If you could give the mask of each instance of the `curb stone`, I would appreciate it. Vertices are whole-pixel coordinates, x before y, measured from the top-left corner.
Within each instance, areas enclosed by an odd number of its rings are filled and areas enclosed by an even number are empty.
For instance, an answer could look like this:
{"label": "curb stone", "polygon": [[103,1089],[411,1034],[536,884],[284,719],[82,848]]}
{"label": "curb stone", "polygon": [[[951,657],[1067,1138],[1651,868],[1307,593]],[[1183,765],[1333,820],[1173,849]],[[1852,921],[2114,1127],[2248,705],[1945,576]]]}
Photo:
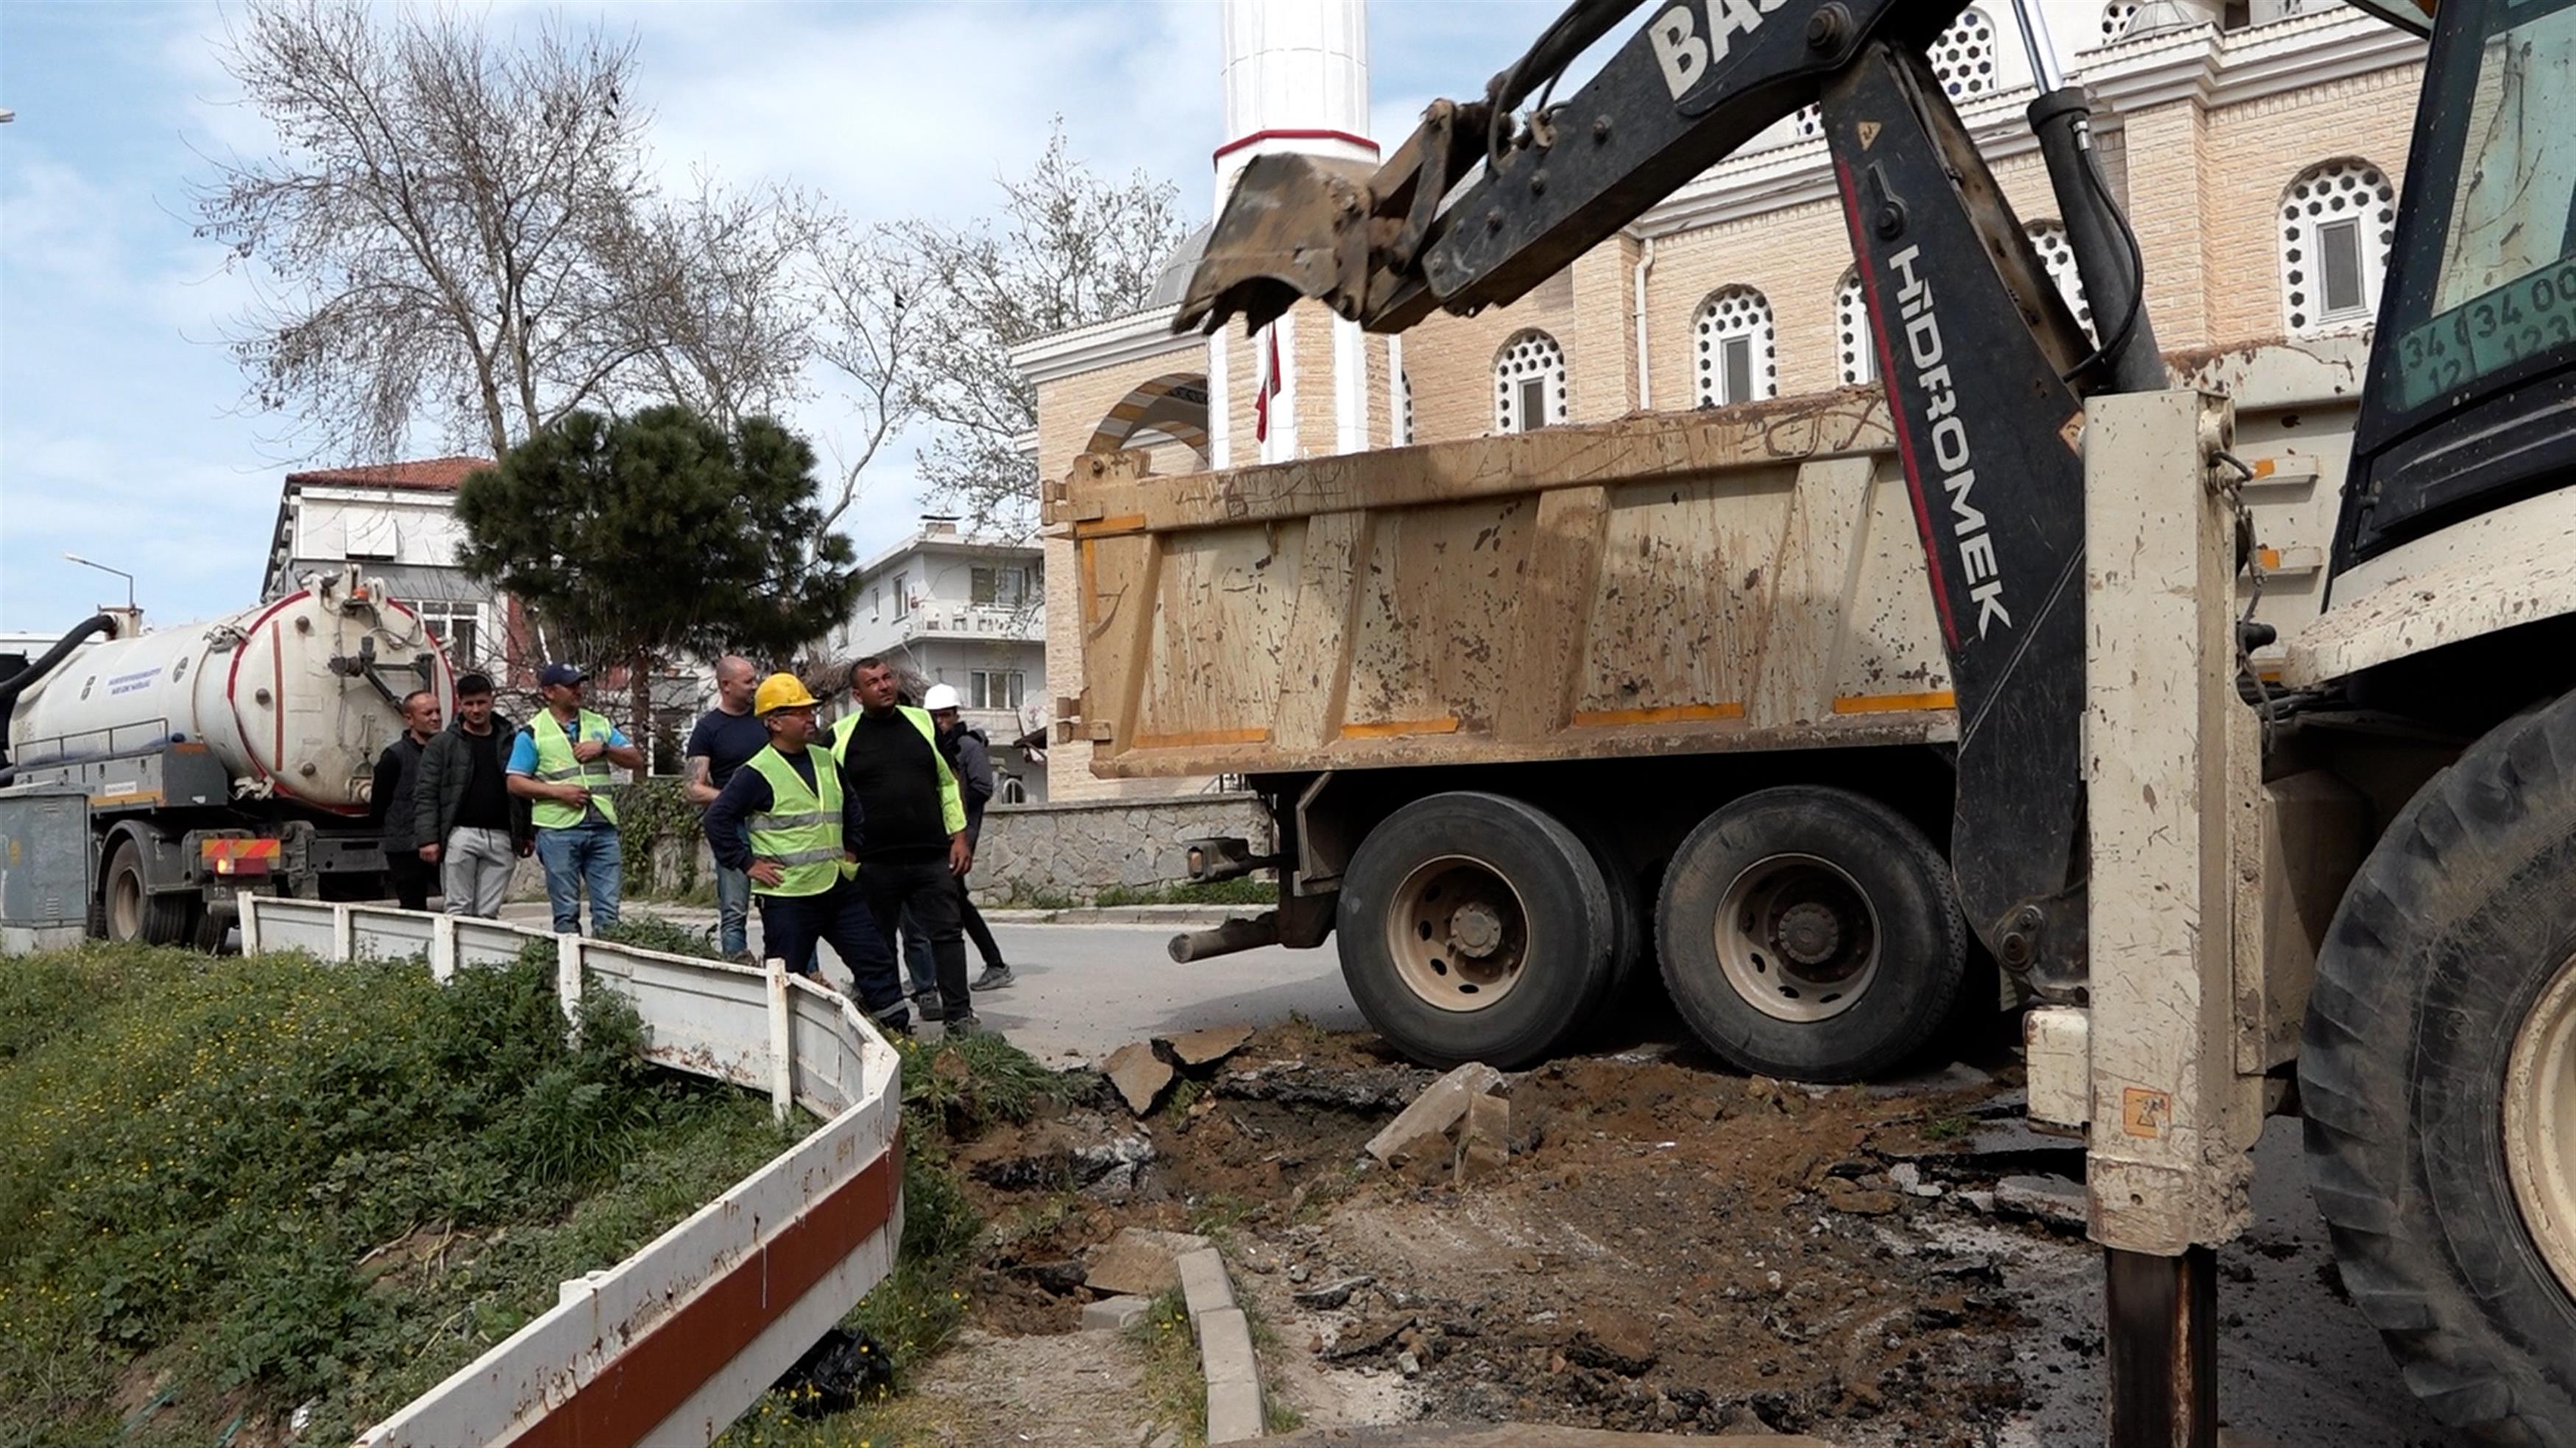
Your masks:
{"label": "curb stone", "polygon": [[1178,1260],[1184,1298],[1199,1351],[1206,1392],[1207,1442],[1212,1445],[1258,1439],[1264,1435],[1266,1420],[1258,1361],[1250,1338],[1248,1319],[1236,1301],[1221,1253],[1214,1246],[1185,1253]]}

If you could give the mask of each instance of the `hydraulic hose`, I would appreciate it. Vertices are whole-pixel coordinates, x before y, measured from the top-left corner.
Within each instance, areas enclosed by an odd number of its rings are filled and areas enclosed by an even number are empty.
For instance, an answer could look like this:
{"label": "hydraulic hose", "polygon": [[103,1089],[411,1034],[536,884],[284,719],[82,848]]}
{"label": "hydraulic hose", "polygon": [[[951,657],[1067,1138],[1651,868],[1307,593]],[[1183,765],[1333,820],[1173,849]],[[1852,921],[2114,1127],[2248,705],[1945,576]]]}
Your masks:
{"label": "hydraulic hose", "polygon": [[68,657],[93,633],[113,638],[118,625],[114,617],[102,613],[91,617],[66,634],[27,667],[0,683],[0,766],[7,765],[7,725],[18,697]]}

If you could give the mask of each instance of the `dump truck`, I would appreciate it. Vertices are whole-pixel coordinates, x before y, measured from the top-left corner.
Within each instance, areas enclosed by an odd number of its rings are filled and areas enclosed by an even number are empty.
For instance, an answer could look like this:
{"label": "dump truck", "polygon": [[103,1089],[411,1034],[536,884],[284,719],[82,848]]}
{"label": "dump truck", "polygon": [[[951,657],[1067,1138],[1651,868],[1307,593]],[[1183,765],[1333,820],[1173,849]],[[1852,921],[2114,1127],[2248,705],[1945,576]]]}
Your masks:
{"label": "dump truck", "polygon": [[[1886,900],[1917,938],[1973,934],[2023,997],[2031,1118],[2085,1134],[2089,1233],[2105,1249],[2109,1443],[2124,1448],[2216,1442],[2217,1245],[2246,1229],[2252,1146],[2268,1111],[2301,1112],[2311,1186],[2349,1293],[2435,1416],[2495,1445],[2576,1442],[2576,655],[2576,0],[2355,0],[2431,41],[2386,282],[2334,502],[2319,612],[2286,635],[2242,606],[2262,543],[2252,398],[2170,362],[2154,343],[2143,253],[2091,151],[2088,97],[2057,73],[2036,6],[2013,6],[2040,90],[2027,112],[2099,335],[2076,325],[1926,58],[1956,0],[1672,0],[1575,86],[1566,73],[1636,7],[1578,0],[1472,102],[1438,101],[1382,166],[1273,154],[1244,168],[1177,310],[1175,326],[1260,325],[1302,304],[1381,331],[1512,302],[1764,128],[1813,103],[1854,253],[1907,507],[1877,506],[1847,407],[1802,405],[1720,437],[1681,428],[1495,475],[1340,458],[1296,472],[1074,480],[1053,501],[1086,557],[1076,594],[1091,626],[1080,727],[1104,742],[1234,751],[1284,803],[1280,909],[1204,945],[1339,935],[1355,995],[1448,1040],[1436,1013],[1492,1016],[1504,1056],[1525,1054],[1600,994],[1636,913],[1615,867],[1661,803],[1709,789],[1693,771],[1548,782],[1550,760],[1582,759],[1587,715],[1658,766],[1680,755],[1677,725],[1819,732],[1834,702],[1887,690],[1889,601],[1866,579],[1885,518],[1911,524],[1952,697],[1945,902],[1933,836],[1893,809],[1752,784],[1685,834],[1656,884],[1653,945],[1679,1002],[1797,990],[1714,1046],[1754,1061],[1790,1031],[1864,1013],[1946,962],[1891,965]],[[1151,543],[1154,526],[1217,521],[1272,512],[1300,607],[1271,634],[1179,628],[1224,544]],[[1698,498],[1727,469],[1772,493],[1778,600],[1730,613],[1758,584],[1719,585],[1748,550]],[[1436,795],[1318,812],[1335,790],[1374,792],[1361,760],[1454,770]],[[1245,650],[1277,653],[1272,716],[1236,721],[1192,691],[1240,694]],[[1840,507],[1840,587],[1807,568],[1809,499]],[[1642,605],[1675,610],[1634,660],[1587,652]],[[1765,653],[1799,627],[1798,589],[1835,615],[1832,647]],[[1797,864],[1860,836],[1880,891]],[[1614,591],[1601,577],[1676,531],[1682,559]],[[1501,760],[1457,746],[1472,731],[1518,752]],[[1595,465],[1608,485],[1544,486]]]}
{"label": "dump truck", "polygon": [[426,687],[448,708],[454,680],[442,648],[414,612],[353,566],[309,577],[294,593],[214,619],[146,632],[137,613],[99,614],[0,683],[7,749],[0,751],[0,786],[78,789],[86,800],[89,934],[110,940],[219,947],[236,921],[243,891],[334,900],[383,895],[384,856],[366,818],[375,759],[403,730],[399,699]]}
{"label": "dump truck", "polygon": [[[1051,526],[1077,544],[1082,689],[1058,732],[1090,741],[1095,773],[1125,779],[1242,775],[1273,816],[1275,854],[1235,838],[1189,841],[1186,856],[1201,879],[1275,868],[1283,888],[1278,911],[1175,942],[1189,959],[1255,944],[1320,945],[1336,930],[1346,979],[1372,1025],[1414,1060],[1527,1065],[1574,1036],[1657,963],[1692,1031],[1744,1069],[1814,1081],[1856,1080],[1908,1060],[1945,1027],[1997,1009],[1997,975],[1961,919],[1947,853],[1958,723],[1952,679],[1883,392],[1832,394],[1160,478],[1144,452],[1084,456],[1048,491]],[[2177,358],[2197,383],[2238,399],[2239,448],[2258,475],[2244,490],[2260,551],[2238,587],[2254,618],[2286,634],[2311,620],[2353,423],[2361,342],[2342,337]],[[1419,860],[1404,838],[1528,834],[1520,863]],[[2277,676],[2277,644],[2255,662]]]}

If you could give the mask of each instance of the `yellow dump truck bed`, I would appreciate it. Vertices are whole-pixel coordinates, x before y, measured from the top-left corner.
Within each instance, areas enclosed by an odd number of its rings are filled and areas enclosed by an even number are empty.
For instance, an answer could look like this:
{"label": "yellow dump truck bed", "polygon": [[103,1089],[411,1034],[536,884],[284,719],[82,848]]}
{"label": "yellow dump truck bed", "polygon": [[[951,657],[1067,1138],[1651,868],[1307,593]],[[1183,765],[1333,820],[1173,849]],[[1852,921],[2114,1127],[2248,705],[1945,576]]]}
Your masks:
{"label": "yellow dump truck bed", "polygon": [[1921,546],[1879,395],[1854,390],[1825,400],[1730,412],[1668,415],[1174,477],[1145,475],[1140,453],[1085,457],[1047,500],[1050,528],[1077,541],[1084,690],[1064,729],[1094,743],[1095,769],[1111,776],[1186,775],[1937,739],[1952,730],[1948,676],[1923,576]]}

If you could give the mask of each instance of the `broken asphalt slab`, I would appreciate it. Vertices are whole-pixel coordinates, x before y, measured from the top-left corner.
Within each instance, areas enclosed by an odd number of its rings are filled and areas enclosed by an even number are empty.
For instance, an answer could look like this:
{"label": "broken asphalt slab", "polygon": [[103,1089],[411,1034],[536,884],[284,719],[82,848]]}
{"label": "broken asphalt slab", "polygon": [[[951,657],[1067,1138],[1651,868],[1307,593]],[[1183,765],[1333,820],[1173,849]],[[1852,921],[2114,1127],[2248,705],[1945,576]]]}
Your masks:
{"label": "broken asphalt slab", "polygon": [[1134,1042],[1113,1052],[1102,1065],[1102,1071],[1131,1111],[1141,1115],[1150,1110],[1161,1093],[1176,1076],[1175,1068],[1159,1056],[1149,1042]]}
{"label": "broken asphalt slab", "polygon": [[1249,1042],[1254,1034],[1253,1027],[1240,1025],[1201,1029],[1155,1039],[1168,1047],[1180,1065],[1189,1068],[1201,1067],[1221,1061]]}

